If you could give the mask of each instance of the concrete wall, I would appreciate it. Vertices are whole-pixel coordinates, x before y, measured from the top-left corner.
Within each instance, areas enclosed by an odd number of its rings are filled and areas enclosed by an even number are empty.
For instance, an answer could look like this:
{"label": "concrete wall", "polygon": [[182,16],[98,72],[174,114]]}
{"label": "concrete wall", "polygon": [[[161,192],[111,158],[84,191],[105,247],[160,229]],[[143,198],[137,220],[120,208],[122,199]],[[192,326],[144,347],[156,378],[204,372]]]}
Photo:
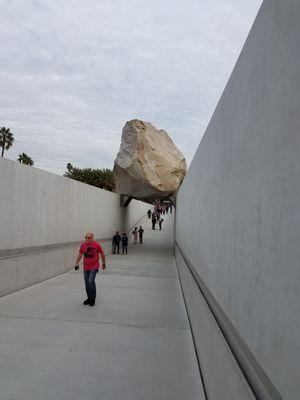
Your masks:
{"label": "concrete wall", "polygon": [[[284,399],[295,400],[299,398],[300,346],[299,334],[300,330],[300,141],[300,11],[299,0],[266,0],[263,4],[229,81],[197,151],[177,198],[176,229],[176,239],[219,306],[232,323],[235,330]],[[227,367],[221,369],[217,353],[229,359],[225,341],[216,342],[216,336],[222,335],[205,316],[201,297],[187,272],[185,263],[177,251],[177,259],[190,312],[209,397],[213,399],[236,399],[248,398],[246,394],[236,396],[236,389],[239,384],[238,370],[229,380],[226,376]],[[210,381],[209,375],[214,377],[214,383]]]}
{"label": "concrete wall", "polygon": [[88,231],[94,232],[96,238],[100,238],[106,252],[110,252],[111,248],[110,239],[116,230],[128,230],[147,212],[148,204],[136,201],[130,203],[127,209],[121,208],[119,195],[87,185],[9,160],[0,158],[0,182],[1,186],[0,197],[0,296],[56,275],[69,269],[73,265],[79,242],[84,239],[84,234]]}
{"label": "concrete wall", "polygon": [[139,228],[140,224],[142,227],[148,223],[149,225],[147,214],[147,212],[150,208],[152,211],[153,207],[151,204],[145,203],[141,201],[135,200],[131,200],[131,201],[124,216],[124,226],[126,226],[127,231],[129,239],[129,241],[133,242],[133,237],[132,232],[134,228],[135,227]]}

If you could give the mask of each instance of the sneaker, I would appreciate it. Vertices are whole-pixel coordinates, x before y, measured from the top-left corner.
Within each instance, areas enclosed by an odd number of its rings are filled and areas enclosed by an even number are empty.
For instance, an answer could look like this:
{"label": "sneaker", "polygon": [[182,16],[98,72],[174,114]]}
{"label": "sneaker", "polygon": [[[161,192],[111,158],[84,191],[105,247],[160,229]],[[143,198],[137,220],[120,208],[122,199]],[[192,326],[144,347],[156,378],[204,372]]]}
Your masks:
{"label": "sneaker", "polygon": [[94,306],[95,304],[95,299],[90,299],[89,304],[90,306]]}
{"label": "sneaker", "polygon": [[88,297],[83,303],[83,305],[87,305],[90,304],[90,300]]}

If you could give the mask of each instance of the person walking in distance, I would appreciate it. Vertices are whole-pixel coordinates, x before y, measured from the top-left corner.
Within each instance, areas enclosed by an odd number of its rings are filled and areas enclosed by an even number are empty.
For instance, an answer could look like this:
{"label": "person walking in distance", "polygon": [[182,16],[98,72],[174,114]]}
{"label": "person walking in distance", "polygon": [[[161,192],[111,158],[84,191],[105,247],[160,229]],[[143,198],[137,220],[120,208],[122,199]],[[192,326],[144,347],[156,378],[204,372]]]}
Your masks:
{"label": "person walking in distance", "polygon": [[155,230],[156,220],[156,216],[154,212],[153,211],[151,220],[152,222],[152,230]]}
{"label": "person walking in distance", "polygon": [[135,227],[135,228],[132,232],[134,240],[134,244],[137,244],[138,232],[137,227]]}
{"label": "person walking in distance", "polygon": [[164,220],[162,219],[164,218],[160,218],[159,223],[159,230],[163,229],[162,228],[162,224]]}
{"label": "person walking in distance", "polygon": [[113,250],[113,254],[115,254],[117,249],[117,251],[118,255],[119,254],[120,246],[121,237],[118,230],[117,232],[116,230],[116,234],[113,237],[112,242]]}
{"label": "person walking in distance", "polygon": [[100,244],[94,240],[94,233],[88,232],[85,236],[85,242],[82,243],[79,250],[75,264],[75,270],[79,270],[79,262],[83,256],[83,262],[84,276],[85,286],[87,295],[87,299],[82,303],[86,305],[94,306],[96,297],[96,287],[95,278],[100,266],[99,261],[99,253],[102,260],[102,270],[106,269],[106,265],[105,256],[104,252]]}
{"label": "person walking in distance", "polygon": [[151,210],[149,209],[147,213],[149,220],[151,217]]}
{"label": "person walking in distance", "polygon": [[127,233],[123,233],[121,240],[122,242],[122,254],[124,254],[124,250],[125,251],[127,255],[128,239],[128,238],[126,234]]}
{"label": "person walking in distance", "polygon": [[139,232],[138,230],[139,234],[139,241],[141,245],[143,242],[143,236],[144,230],[141,225],[139,228]]}

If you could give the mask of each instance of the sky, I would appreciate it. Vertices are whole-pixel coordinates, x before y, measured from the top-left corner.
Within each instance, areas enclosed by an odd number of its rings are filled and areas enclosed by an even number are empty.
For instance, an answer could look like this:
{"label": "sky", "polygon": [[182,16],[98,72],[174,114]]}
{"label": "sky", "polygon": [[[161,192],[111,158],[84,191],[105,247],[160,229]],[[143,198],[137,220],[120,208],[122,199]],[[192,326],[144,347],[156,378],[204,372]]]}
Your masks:
{"label": "sky", "polygon": [[15,161],[23,151],[34,160],[35,167],[62,175],[68,162],[80,168],[112,168],[120,145],[122,129],[126,122],[135,118],[150,122],[159,129],[165,129],[186,158],[188,165],[192,159],[228,80],[261,4],[260,0],[41,0],[0,0],[0,125],[10,129],[14,135],[15,143],[4,156]]}

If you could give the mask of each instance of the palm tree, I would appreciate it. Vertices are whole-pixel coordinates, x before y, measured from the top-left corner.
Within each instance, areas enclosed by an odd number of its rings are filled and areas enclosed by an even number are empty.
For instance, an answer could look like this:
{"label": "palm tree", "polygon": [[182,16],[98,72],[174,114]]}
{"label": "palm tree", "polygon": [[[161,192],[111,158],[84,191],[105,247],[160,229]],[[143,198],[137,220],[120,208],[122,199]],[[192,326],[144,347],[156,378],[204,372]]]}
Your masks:
{"label": "palm tree", "polygon": [[33,166],[34,164],[33,160],[25,153],[20,153],[22,154],[19,154],[17,161],[18,161],[23,164],[30,165],[28,166]]}
{"label": "palm tree", "polygon": [[9,128],[1,127],[0,130],[0,147],[2,147],[2,151],[1,155],[3,158],[4,154],[4,150],[8,150],[13,144],[14,140],[13,135]]}

